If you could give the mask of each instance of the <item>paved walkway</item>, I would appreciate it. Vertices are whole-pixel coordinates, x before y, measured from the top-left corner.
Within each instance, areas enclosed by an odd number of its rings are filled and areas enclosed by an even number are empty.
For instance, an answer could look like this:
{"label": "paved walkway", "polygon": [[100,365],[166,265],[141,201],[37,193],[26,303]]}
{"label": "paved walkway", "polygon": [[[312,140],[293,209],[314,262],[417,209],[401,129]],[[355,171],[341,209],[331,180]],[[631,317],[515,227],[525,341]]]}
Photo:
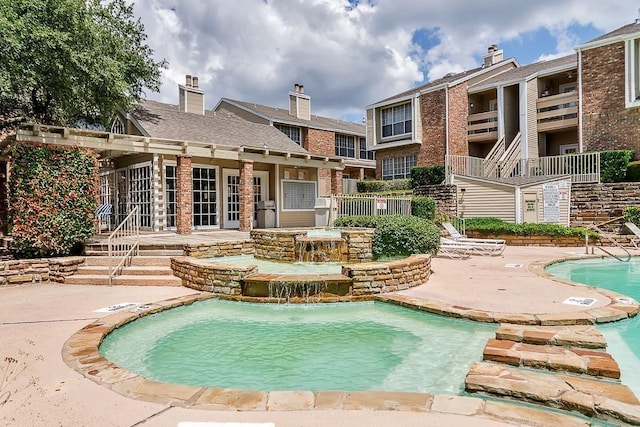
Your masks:
{"label": "paved walkway", "polygon": [[[66,340],[84,326],[105,316],[94,310],[121,302],[147,303],[192,294],[191,289],[164,287],[100,287],[96,286],[45,284],[0,287],[0,374],[9,366],[7,378],[0,386],[0,425],[19,426],[136,426],[176,426],[180,421],[239,422],[273,422],[277,427],[296,426],[441,426],[477,426],[524,425],[538,413],[527,413],[527,408],[515,409],[513,405],[498,405],[476,398],[454,398],[438,397],[427,412],[357,410],[253,411],[242,412],[197,410],[167,404],[146,402],[127,398],[85,378],[64,363],[61,356],[61,350]],[[540,277],[529,269],[537,263],[559,257],[578,255],[582,249],[509,247],[501,258],[473,258],[461,261],[437,258],[433,260],[433,274],[428,284],[406,292],[417,298],[440,299],[445,303],[483,310],[501,309],[506,306],[513,312],[529,312],[572,313],[585,308],[561,303],[568,296],[597,297],[598,304],[607,305],[606,296],[556,282]],[[587,425],[582,419],[566,418],[567,425]],[[537,424],[553,425],[551,420],[538,419]],[[506,267],[506,264],[524,264],[519,268]]]}

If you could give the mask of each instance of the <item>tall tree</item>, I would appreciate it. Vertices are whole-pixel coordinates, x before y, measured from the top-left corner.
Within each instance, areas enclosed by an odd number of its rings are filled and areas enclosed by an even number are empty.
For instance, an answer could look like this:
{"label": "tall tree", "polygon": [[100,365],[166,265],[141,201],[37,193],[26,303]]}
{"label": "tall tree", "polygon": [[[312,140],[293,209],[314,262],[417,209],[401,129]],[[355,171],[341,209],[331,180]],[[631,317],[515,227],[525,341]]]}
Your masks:
{"label": "tall tree", "polygon": [[0,0],[0,118],[20,116],[46,124],[68,125],[81,118],[108,122],[119,108],[127,109],[143,95],[145,87],[155,92],[159,90],[162,69],[166,67],[166,62],[153,60],[153,50],[145,43],[146,37],[143,24],[133,16],[133,7],[122,0]]}

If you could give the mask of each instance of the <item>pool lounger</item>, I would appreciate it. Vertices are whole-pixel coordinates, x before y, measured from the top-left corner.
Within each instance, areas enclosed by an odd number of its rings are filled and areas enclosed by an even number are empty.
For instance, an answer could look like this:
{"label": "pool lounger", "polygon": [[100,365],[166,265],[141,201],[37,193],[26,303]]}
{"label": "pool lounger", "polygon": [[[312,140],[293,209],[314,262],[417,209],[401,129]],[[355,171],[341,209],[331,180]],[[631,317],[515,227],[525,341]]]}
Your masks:
{"label": "pool lounger", "polygon": [[630,242],[635,248],[639,248],[640,238],[640,228],[635,224],[631,222],[628,222],[624,225],[631,231],[632,231],[635,236],[630,241]]}

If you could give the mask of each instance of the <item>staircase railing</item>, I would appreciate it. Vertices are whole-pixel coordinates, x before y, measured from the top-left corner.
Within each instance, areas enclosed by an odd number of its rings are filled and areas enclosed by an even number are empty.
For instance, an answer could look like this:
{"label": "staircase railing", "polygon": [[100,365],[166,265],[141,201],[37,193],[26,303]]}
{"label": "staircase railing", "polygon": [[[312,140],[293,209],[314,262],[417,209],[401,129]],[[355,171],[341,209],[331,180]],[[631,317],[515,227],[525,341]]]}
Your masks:
{"label": "staircase railing", "polygon": [[521,135],[519,131],[510,145],[506,148],[499,161],[499,176],[503,178],[522,175],[521,158]]}
{"label": "staircase railing", "polygon": [[498,169],[499,160],[505,152],[505,139],[503,135],[494,145],[487,155],[484,159],[484,169],[483,173],[485,177],[497,178],[499,174]]}
{"label": "staircase railing", "polygon": [[[626,254],[626,256],[619,256],[611,252],[606,249],[601,245],[597,245],[595,244],[591,246],[591,254],[595,253],[594,252],[594,247],[599,249],[609,256],[614,258],[621,262],[627,262],[631,259],[631,255],[629,251],[616,240],[611,236],[599,227],[613,222],[618,221],[625,217],[618,217],[598,224],[594,224],[586,227],[588,229],[592,229],[598,232],[602,236],[612,243],[616,247],[622,249]],[[587,233],[585,236],[585,249],[587,254],[589,254],[589,237]]]}
{"label": "staircase railing", "polygon": [[131,211],[109,236],[108,241],[109,271],[109,285],[112,285],[114,277],[121,274],[122,270],[125,265],[130,265],[133,257],[138,254],[139,248],[139,239],[140,221],[138,207],[134,207]]}

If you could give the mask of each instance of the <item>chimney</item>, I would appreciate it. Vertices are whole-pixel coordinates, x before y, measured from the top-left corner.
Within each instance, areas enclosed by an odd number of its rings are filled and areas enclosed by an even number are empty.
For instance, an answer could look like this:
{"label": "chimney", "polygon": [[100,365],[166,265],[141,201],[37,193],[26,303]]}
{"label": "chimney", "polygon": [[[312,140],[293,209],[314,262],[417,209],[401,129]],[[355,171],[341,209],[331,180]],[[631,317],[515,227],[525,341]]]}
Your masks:
{"label": "chimney", "polygon": [[503,60],[503,50],[498,48],[498,44],[493,44],[488,47],[487,51],[487,55],[484,56],[483,61],[483,67],[488,67],[498,63]]}
{"label": "chimney", "polygon": [[204,92],[199,87],[199,80],[197,76],[187,75],[185,77],[185,85],[179,85],[179,108],[181,112],[185,112],[203,115],[205,114],[205,107]]}
{"label": "chimney", "polygon": [[293,92],[289,92],[289,114],[299,119],[306,120],[311,120],[311,114],[310,97],[304,94],[304,86],[297,83],[294,84],[294,88]]}

